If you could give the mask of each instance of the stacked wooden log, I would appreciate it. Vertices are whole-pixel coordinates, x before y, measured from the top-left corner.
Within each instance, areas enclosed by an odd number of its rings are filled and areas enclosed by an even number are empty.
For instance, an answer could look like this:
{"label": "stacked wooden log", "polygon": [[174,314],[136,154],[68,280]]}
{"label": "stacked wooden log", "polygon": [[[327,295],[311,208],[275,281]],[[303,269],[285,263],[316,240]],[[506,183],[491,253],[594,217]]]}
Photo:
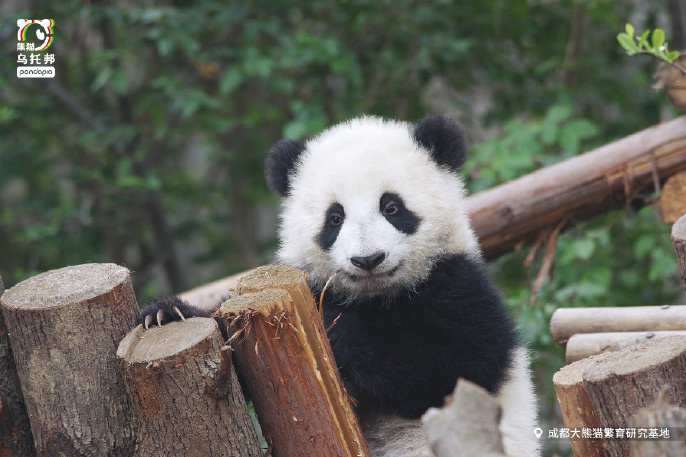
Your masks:
{"label": "stacked wooden log", "polygon": [[[558,343],[566,348],[567,365],[554,375],[553,381],[567,430],[600,431],[592,436],[581,435],[569,440],[575,456],[652,457],[686,456],[686,305],[654,307],[562,309],[556,311],[551,320],[551,332]],[[673,226],[672,237],[682,277],[686,288],[686,216],[682,216]],[[641,430],[654,432],[654,436],[647,435],[641,439]]]}
{"label": "stacked wooden log", "polygon": [[[0,350],[6,347],[5,335],[9,335],[13,354],[11,369],[16,371],[21,387],[30,424],[14,421],[10,431],[4,428],[6,407],[16,408],[2,389],[0,408],[0,455],[17,456],[156,456],[160,455],[257,456],[262,455],[246,406],[231,365],[223,362],[221,336],[213,319],[198,319],[145,332],[138,326],[127,336],[139,313],[128,269],[112,264],[87,264],[49,271],[17,284],[0,296]],[[33,437],[27,446],[25,436]],[[0,386],[7,387],[4,379]]]}

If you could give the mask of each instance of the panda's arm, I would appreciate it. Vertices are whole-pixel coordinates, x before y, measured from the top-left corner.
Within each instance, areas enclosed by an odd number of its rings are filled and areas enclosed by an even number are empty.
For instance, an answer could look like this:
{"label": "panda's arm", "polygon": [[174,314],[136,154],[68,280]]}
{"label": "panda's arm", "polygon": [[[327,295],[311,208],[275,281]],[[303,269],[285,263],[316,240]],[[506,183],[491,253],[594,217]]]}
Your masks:
{"label": "panda's arm", "polygon": [[[220,301],[215,308],[207,309],[201,309],[191,305],[186,301],[176,296],[154,300],[150,305],[141,310],[138,320],[138,323],[143,325],[146,329],[152,326],[159,326],[164,325],[170,322],[183,320],[194,317],[210,317],[224,300]],[[216,319],[225,341],[227,337],[227,333],[225,325],[222,320]]]}

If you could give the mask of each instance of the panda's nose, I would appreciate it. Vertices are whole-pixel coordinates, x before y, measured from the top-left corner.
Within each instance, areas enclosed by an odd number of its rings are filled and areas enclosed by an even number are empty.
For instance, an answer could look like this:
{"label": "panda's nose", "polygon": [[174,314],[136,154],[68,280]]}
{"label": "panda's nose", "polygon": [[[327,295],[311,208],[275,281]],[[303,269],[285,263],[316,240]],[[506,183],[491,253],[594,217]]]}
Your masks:
{"label": "panda's nose", "polygon": [[369,271],[373,270],[377,266],[383,262],[385,258],[385,252],[378,252],[365,257],[354,256],[350,258],[351,263],[356,267]]}

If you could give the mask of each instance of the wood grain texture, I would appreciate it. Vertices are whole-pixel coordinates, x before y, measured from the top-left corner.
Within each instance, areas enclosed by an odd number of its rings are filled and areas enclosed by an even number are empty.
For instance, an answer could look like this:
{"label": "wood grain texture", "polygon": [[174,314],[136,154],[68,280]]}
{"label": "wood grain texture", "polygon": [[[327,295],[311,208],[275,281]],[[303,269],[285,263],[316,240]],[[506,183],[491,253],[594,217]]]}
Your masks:
{"label": "wood grain texture", "polygon": [[617,351],[633,344],[641,343],[653,339],[657,339],[672,336],[681,336],[686,337],[686,330],[679,331],[620,332],[598,333],[578,333],[571,336],[566,344],[565,357],[566,363],[572,363],[592,355],[607,352]]}
{"label": "wood grain texture", "polygon": [[587,308],[560,308],[553,313],[550,324],[551,333],[556,342],[564,347],[571,336],[578,333],[638,332],[673,330],[686,330],[686,305],[678,305],[674,306],[649,306],[627,307]]}
{"label": "wood grain texture", "polygon": [[136,457],[176,456],[231,457],[261,457],[262,453],[233,367],[226,367],[228,376],[226,389],[217,389],[222,370],[222,337],[215,320],[208,318],[194,318],[144,330],[140,325],[131,331],[120,343],[117,354],[140,426]]}
{"label": "wood grain texture", "polygon": [[[589,365],[583,372],[583,380],[600,423],[603,427],[618,428],[627,428],[631,418],[639,409],[653,405],[659,397],[670,404],[679,407],[686,407],[686,338],[673,336],[655,340],[625,348],[619,351],[601,355],[596,362]],[[608,448],[612,457],[622,457],[631,455],[631,442],[623,439],[607,439]]]}
{"label": "wood grain texture", "polygon": [[609,210],[625,207],[640,193],[654,191],[654,173],[662,183],[670,176],[686,169],[686,116],[678,118],[649,128],[581,155],[542,169],[491,189],[467,197],[465,203],[486,258],[491,259],[520,245],[534,241],[541,231],[552,229],[565,219],[570,219],[576,222],[586,220]]}
{"label": "wood grain texture", "polygon": [[[583,381],[583,373],[587,368],[605,355],[599,355],[583,359],[562,367],[553,377],[553,382],[556,394],[565,425],[568,429],[598,428],[602,427]],[[605,439],[570,439],[570,444],[575,457],[606,457],[610,455]]]}
{"label": "wood grain texture", "polygon": [[234,334],[232,345],[235,349],[235,359],[251,392],[256,411],[266,438],[273,446],[273,455],[277,457],[308,455],[324,457],[333,456],[368,456],[369,452],[339,375],[325,331],[304,274],[295,268],[280,266],[267,266],[254,270],[239,281],[236,295],[221,306],[219,313],[227,322]]}
{"label": "wood grain texture", "polygon": [[[2,313],[0,311],[0,456],[25,457],[35,456],[35,449],[28,416],[15,364],[7,330]],[[0,276],[0,304],[1,297],[4,292],[4,285]]]}
{"label": "wood grain texture", "polygon": [[17,284],[2,295],[2,309],[10,337],[38,455],[49,457],[60,455],[81,456],[130,456],[135,446],[135,425],[131,412],[131,406],[115,356],[118,343],[135,324],[138,310],[128,270],[113,264],[88,264],[49,271]]}

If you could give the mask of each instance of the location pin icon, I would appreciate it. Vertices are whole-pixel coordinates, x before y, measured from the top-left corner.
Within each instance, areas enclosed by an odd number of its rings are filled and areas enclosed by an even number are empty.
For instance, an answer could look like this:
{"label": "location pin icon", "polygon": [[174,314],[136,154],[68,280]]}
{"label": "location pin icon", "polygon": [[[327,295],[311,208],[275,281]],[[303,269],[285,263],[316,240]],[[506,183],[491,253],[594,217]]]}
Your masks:
{"label": "location pin icon", "polygon": [[534,433],[537,438],[540,438],[543,432],[543,430],[539,427],[538,427],[534,429]]}

